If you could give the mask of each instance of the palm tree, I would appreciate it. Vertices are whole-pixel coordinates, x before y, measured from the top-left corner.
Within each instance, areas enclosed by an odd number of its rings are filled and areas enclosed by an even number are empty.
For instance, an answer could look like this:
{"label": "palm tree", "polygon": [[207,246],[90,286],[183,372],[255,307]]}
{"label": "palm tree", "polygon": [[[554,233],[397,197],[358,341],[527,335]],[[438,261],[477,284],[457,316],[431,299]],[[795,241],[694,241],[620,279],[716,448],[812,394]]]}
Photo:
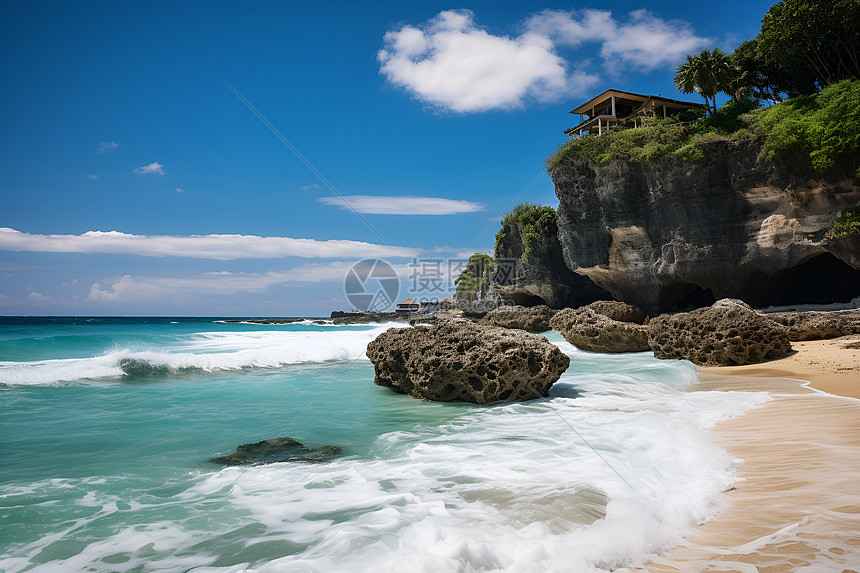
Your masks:
{"label": "palm tree", "polygon": [[678,66],[674,80],[676,87],[684,93],[698,93],[705,99],[708,112],[713,113],[716,109],[715,95],[721,91],[730,90],[730,86],[733,76],[730,58],[723,50],[717,48],[713,50],[705,49],[695,56],[687,54],[685,62]]}

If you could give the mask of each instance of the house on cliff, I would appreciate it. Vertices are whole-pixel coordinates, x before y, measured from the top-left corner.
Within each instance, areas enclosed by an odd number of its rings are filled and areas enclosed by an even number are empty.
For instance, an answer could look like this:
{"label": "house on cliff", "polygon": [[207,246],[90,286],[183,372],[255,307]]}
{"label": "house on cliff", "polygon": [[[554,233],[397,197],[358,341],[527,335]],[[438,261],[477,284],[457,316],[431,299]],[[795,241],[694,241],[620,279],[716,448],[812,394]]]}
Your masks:
{"label": "house on cliff", "polygon": [[705,109],[703,104],[688,102],[650,95],[638,94],[611,89],[589,100],[569,112],[579,115],[580,123],[564,132],[571,137],[580,137],[584,135],[602,135],[604,131],[613,128],[633,128],[641,126],[645,118],[652,117],[663,118],[676,117],[684,111]]}

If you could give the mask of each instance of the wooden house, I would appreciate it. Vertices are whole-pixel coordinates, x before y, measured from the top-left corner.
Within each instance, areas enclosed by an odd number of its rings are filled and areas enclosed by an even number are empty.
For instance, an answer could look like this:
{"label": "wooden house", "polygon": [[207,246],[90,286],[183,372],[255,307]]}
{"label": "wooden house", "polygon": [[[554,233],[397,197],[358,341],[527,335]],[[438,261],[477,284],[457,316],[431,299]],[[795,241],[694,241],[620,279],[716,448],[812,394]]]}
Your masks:
{"label": "wooden house", "polygon": [[674,117],[683,111],[704,109],[705,105],[656,96],[639,94],[611,89],[589,100],[569,112],[573,114],[579,114],[580,123],[564,132],[571,137],[579,137],[585,135],[600,135],[611,128],[633,128],[641,126],[644,118],[649,117],[665,118]]}
{"label": "wooden house", "polygon": [[419,303],[410,298],[408,298],[401,302],[396,304],[396,312],[417,312],[419,309]]}

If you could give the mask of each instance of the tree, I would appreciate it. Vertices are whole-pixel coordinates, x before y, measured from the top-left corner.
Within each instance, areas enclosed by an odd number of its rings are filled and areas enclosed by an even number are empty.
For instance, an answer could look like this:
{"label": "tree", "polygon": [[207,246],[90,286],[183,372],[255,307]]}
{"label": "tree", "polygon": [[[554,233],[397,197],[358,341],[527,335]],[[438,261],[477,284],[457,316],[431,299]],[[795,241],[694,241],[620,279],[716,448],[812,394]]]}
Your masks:
{"label": "tree", "polygon": [[791,96],[813,93],[826,86],[850,77],[860,78],[860,4],[857,0],[783,0],[771,7],[763,19],[761,30],[756,40],[756,58],[772,74],[776,89]]}
{"label": "tree", "polygon": [[708,112],[712,114],[716,111],[716,93],[730,90],[729,84],[734,78],[734,71],[729,56],[722,50],[717,48],[713,50],[705,49],[695,56],[687,53],[685,62],[678,66],[674,80],[676,87],[684,93],[698,93],[705,99]]}

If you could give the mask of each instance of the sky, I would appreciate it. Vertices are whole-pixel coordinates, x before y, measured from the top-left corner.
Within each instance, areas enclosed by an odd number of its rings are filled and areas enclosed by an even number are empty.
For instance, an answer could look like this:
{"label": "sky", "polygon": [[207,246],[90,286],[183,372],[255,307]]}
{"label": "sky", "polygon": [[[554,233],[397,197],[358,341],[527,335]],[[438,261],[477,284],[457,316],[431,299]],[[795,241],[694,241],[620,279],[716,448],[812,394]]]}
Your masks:
{"label": "sky", "polygon": [[[684,54],[718,46],[728,51],[756,35],[771,1],[728,1],[720,3],[610,1],[572,4],[549,2],[228,2],[0,1],[0,315],[327,316],[333,310],[352,310],[343,283],[356,261],[381,259],[401,278],[397,298],[440,299],[454,293],[451,282],[470,253],[491,252],[500,218],[517,203],[559,204],[543,165],[576,121],[568,110],[609,88],[696,101],[699,96],[679,94],[671,81]],[[371,293],[379,283],[362,275],[360,286]]]}

